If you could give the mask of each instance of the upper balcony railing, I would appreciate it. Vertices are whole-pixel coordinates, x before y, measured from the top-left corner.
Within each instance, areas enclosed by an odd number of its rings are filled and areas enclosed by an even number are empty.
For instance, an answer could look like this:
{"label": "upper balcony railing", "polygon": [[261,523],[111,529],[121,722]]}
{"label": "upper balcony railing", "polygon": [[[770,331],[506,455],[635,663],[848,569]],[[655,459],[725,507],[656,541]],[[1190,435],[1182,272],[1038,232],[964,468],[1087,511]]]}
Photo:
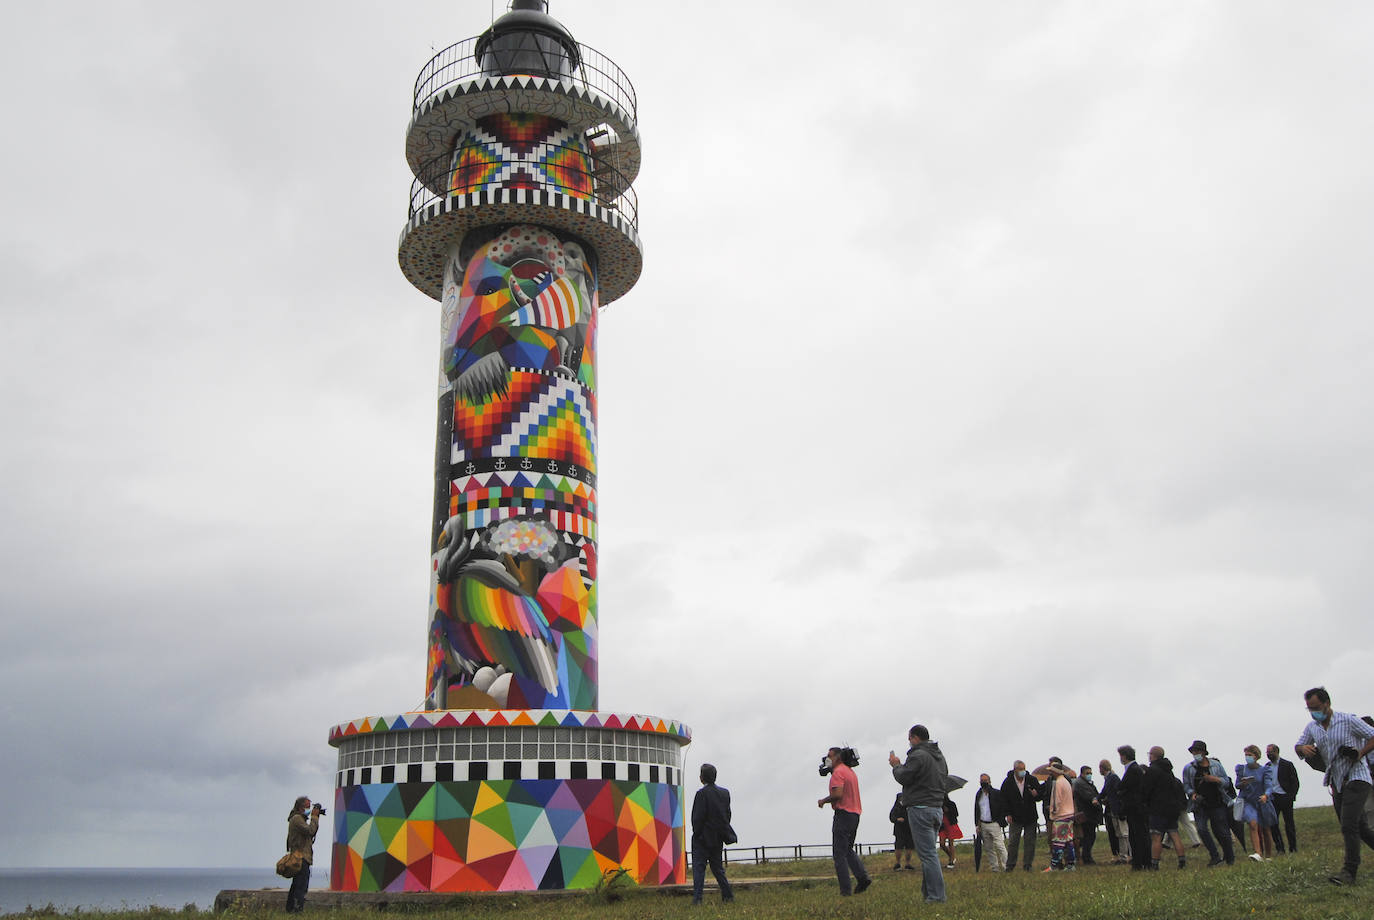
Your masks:
{"label": "upper balcony railing", "polygon": [[493,66],[494,62],[489,59],[485,68],[475,55],[478,37],[471,37],[438,52],[422,69],[416,79],[413,105],[416,112],[431,98],[454,84],[484,76],[524,74],[549,77],[554,79],[569,78],[609,99],[627,113],[632,121],[637,120],[637,99],[632,85],[622,70],[606,56],[586,45],[578,44],[578,58],[570,57],[566,49],[544,50],[542,62],[539,67],[506,69]]}

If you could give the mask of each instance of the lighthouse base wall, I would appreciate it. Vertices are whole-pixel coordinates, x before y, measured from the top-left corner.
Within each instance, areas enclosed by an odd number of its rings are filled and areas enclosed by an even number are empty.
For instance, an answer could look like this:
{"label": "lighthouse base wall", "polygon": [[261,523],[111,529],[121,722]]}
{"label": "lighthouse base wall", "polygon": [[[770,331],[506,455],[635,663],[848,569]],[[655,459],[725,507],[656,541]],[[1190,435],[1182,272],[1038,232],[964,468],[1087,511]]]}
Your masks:
{"label": "lighthouse base wall", "polygon": [[607,871],[623,869],[641,885],[682,884],[686,877],[681,749],[691,738],[685,726],[652,717],[590,712],[475,710],[426,712],[359,720],[336,727],[330,741],[339,749],[331,855],[331,888],[342,891],[479,891],[584,888],[595,886]]}

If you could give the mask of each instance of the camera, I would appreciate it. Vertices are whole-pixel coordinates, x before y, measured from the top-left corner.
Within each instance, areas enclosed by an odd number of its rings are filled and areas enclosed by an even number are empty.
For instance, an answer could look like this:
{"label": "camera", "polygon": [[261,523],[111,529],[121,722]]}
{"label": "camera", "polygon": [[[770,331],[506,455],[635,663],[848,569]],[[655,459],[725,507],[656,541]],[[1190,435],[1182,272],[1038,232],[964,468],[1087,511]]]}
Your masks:
{"label": "camera", "polygon": [[[840,754],[839,761],[851,768],[859,766],[859,757],[852,747],[842,747],[838,749]],[[821,760],[818,770],[819,776],[828,776],[832,771],[833,767],[827,762],[829,758],[828,754]]]}
{"label": "camera", "polygon": [[323,806],[318,803],[314,803],[318,810],[319,815],[323,816],[327,816],[327,811]]}
{"label": "camera", "polygon": [[1359,751],[1354,747],[1347,745],[1343,745],[1339,747],[1337,752],[1339,756],[1353,761],[1359,758]]}

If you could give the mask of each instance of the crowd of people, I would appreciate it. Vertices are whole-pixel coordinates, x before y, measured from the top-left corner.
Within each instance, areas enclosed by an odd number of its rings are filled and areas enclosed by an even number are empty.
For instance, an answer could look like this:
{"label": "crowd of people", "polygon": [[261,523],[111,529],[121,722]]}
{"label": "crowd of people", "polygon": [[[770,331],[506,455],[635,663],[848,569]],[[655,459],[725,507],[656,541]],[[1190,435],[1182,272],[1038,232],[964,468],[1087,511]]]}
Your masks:
{"label": "crowd of people", "polygon": [[[1117,747],[1118,774],[1108,758],[1098,761],[1099,787],[1090,763],[1073,770],[1057,755],[1032,770],[1018,759],[998,785],[984,772],[972,800],[976,866],[982,857],[992,871],[1033,871],[1042,818],[1050,855],[1043,872],[1074,871],[1080,865],[1094,865],[1099,828],[1104,828],[1112,861],[1139,871],[1157,871],[1166,846],[1176,854],[1178,869],[1186,868],[1188,849],[1205,846],[1210,867],[1234,864],[1238,850],[1259,863],[1299,849],[1292,807],[1300,785],[1299,771],[1276,744],[1244,746],[1242,760],[1229,771],[1200,738],[1188,746],[1189,760],[1177,771],[1162,746],[1151,746],[1142,765],[1132,744]],[[1374,850],[1374,718],[1334,711],[1327,690],[1317,686],[1303,695],[1310,719],[1293,748],[1296,756],[1321,773],[1340,823],[1344,848],[1343,868],[1328,880],[1337,885],[1354,885],[1361,858],[1361,842]],[[913,870],[913,853],[919,858],[924,900],[945,901],[943,870],[956,868],[954,841],[964,837],[943,752],[923,724],[910,727],[906,757],[888,754],[893,778],[902,787],[888,815],[894,829],[894,871]],[[827,793],[816,804],[832,808],[832,854],[841,895],[861,894],[873,881],[854,848],[862,809],[854,749],[836,746],[827,751],[819,771],[827,780]],[[711,825],[712,804],[720,799],[713,766],[702,766],[703,786],[692,809],[694,902],[700,903],[705,867],[710,866],[727,901],[733,896],[722,865],[719,829]],[[722,819],[728,830],[730,800],[725,792]],[[948,862],[942,866],[938,851],[942,845]]]}

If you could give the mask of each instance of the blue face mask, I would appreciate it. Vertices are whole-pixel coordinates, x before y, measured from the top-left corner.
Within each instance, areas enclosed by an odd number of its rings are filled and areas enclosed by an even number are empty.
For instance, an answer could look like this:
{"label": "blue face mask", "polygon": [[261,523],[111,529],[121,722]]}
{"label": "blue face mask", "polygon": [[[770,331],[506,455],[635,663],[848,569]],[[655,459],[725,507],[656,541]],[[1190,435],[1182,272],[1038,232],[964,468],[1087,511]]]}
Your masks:
{"label": "blue face mask", "polygon": [[1313,720],[1320,723],[1326,720],[1326,714],[1324,710],[1309,710],[1309,714]]}
{"label": "blue face mask", "polygon": [[1257,759],[1255,756],[1247,754],[1246,759],[1247,765],[1253,766],[1257,763]]}
{"label": "blue face mask", "polygon": [[1027,772],[1023,770],[1019,770],[1015,771],[1016,779],[1024,779]]}

